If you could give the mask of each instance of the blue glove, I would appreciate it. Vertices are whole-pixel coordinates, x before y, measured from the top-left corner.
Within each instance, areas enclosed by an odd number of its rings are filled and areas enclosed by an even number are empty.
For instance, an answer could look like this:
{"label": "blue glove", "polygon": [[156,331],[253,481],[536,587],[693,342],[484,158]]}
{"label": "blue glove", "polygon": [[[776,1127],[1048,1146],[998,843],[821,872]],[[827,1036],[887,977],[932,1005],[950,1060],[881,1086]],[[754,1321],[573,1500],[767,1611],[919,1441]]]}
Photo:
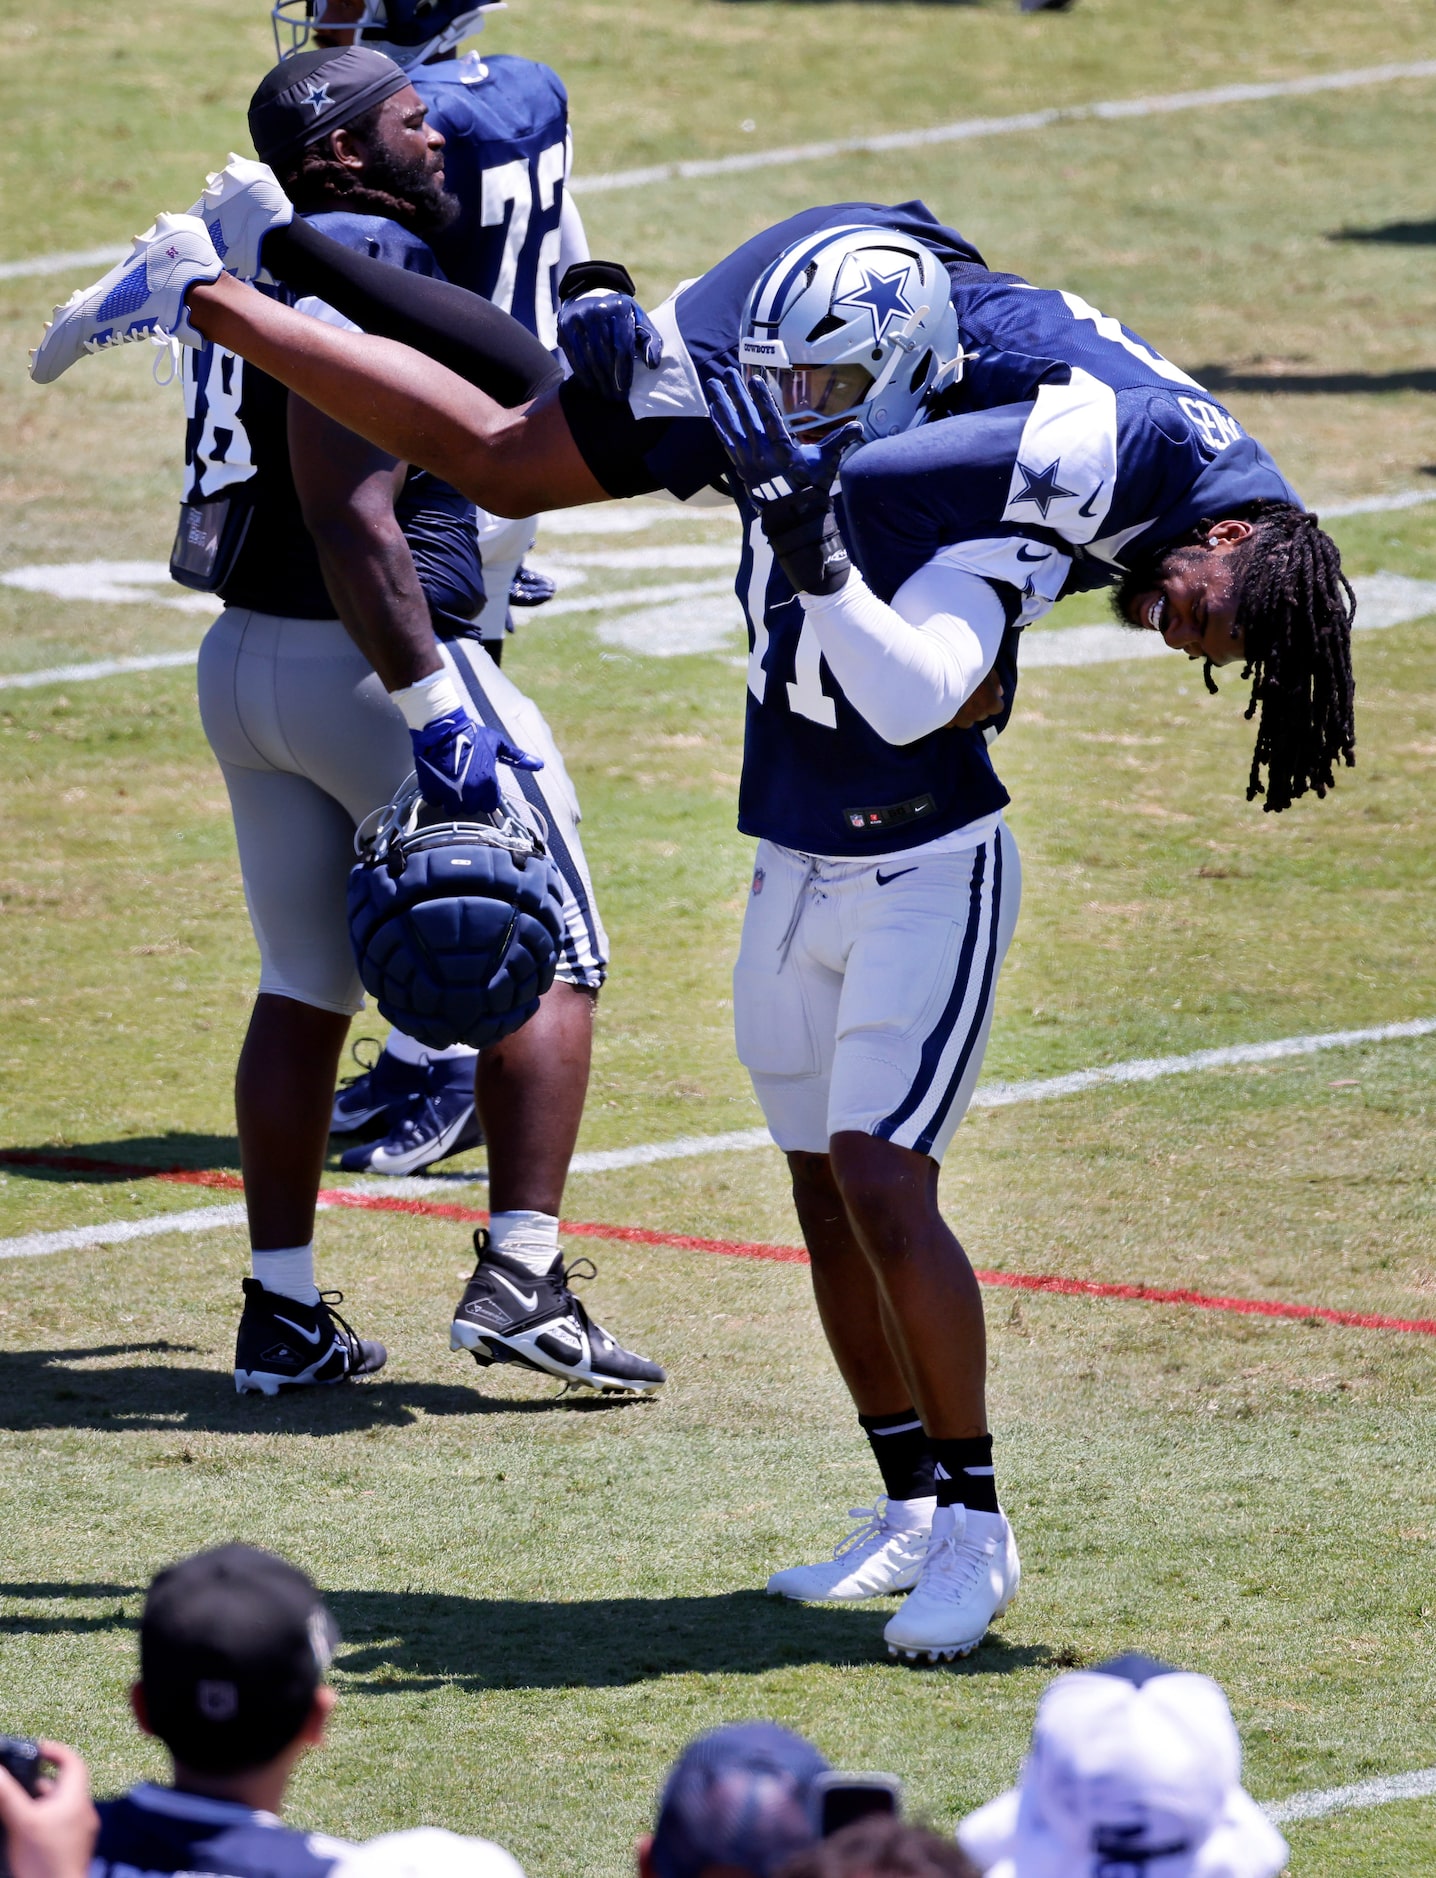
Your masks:
{"label": "blue glove", "polygon": [[543,767],[543,760],[513,746],[499,732],[476,722],[463,708],[449,711],[421,728],[410,730],[416,772],[422,795],[433,807],[463,815],[492,813],[501,803],[496,767],[500,761],[517,769],[536,771]]}
{"label": "blue glove", "polygon": [[710,418],[737,475],[757,509],[766,537],[795,592],[832,593],[844,585],[852,568],[837,523],[831,494],[843,456],[863,441],[862,425],[851,421],[810,446],[794,439],[767,380],[749,382],[733,367],[709,382],[708,395]]}
{"label": "blue glove", "polygon": [[654,369],[663,359],[662,339],[635,298],[613,290],[566,301],[558,308],[558,340],[579,385],[607,401],[626,402],[632,388],[635,358]]}

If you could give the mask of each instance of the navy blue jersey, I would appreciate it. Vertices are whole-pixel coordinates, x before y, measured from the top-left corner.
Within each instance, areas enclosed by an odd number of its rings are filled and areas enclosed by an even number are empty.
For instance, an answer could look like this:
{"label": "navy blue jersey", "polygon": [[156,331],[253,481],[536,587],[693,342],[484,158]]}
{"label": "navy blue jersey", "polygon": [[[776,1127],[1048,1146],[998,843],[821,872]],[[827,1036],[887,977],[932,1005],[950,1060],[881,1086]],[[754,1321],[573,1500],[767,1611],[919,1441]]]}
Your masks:
{"label": "navy blue jersey", "polygon": [[89,1878],[169,1878],[170,1874],[203,1874],[210,1878],[326,1878],[352,1848],[344,1842],[287,1828],[275,1816],[238,1804],[142,1783],[122,1797],[99,1803],[100,1828]]}
{"label": "navy blue jersey", "polygon": [[[844,464],[839,516],[852,556],[876,594],[889,602],[910,575],[936,558],[992,583],[1010,624],[999,662],[1011,711],[1018,632],[1066,591],[1109,583],[1128,561],[1256,498],[1299,502],[1272,459],[1209,393],[1137,336],[1074,295],[1046,291],[986,269],[975,249],[916,202],[893,209],[850,203],[805,212],[756,237],[658,310],[667,363],[635,388],[627,443],[645,471],[682,498],[719,479],[725,463],[701,401],[704,382],[735,359],[743,309],[758,275],[787,247],[820,229],[855,224],[900,228],[935,250],[948,268],[966,361],[964,374],[919,429],[862,448]],[[903,748],[884,743],[840,691],[750,513],[737,592],[748,617],[751,649],[740,829],[802,851],[851,857],[913,847],[983,818],[1008,801],[979,733],[944,729]]]}
{"label": "navy blue jersey", "polygon": [[555,347],[559,229],[568,164],[567,94],[558,76],[547,67],[520,57],[497,56],[485,59],[439,60],[411,71],[410,80],[428,107],[428,122],[443,134],[446,187],[461,203],[458,218],[431,243],[448,278],[513,315],[547,347]]}
{"label": "navy blue jersey", "polygon": [[[316,549],[305,525],[290,466],[287,429],[288,391],[275,380],[222,348],[208,344],[185,352],[183,361],[186,404],[186,504],[203,504],[228,495],[245,518],[242,545],[215,589],[226,604],[296,618],[333,618],[337,611],[325,585]],[[396,515],[411,550],[437,633],[446,638],[467,632],[484,599],[472,503],[430,473],[411,468],[395,502]],[[334,211],[306,218],[334,239],[387,263],[442,279],[442,271],[422,240],[386,218]],[[296,296],[275,285],[260,290],[291,305]]]}

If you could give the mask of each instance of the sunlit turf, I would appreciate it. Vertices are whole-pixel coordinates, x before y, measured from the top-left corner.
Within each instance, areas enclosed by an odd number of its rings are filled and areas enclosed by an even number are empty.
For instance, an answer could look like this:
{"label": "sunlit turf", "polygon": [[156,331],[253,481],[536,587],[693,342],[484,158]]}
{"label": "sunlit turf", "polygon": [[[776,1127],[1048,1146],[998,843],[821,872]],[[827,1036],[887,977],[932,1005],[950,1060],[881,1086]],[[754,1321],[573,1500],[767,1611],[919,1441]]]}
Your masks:
{"label": "sunlit turf", "polygon": [[[880,1661],[881,1611],[798,1610],[760,1596],[767,1571],[826,1548],[875,1484],[796,1267],[572,1239],[599,1262],[595,1312],[673,1376],[651,1405],[554,1404],[539,1381],[476,1371],[444,1346],[468,1251],[462,1226],[335,1213],[321,1220],[322,1275],[394,1354],[382,1384],[293,1403],[237,1402],[226,1377],[244,1238],[234,1229],[5,1265],[1,1315],[0,1726],[53,1730],[91,1754],[102,1790],[159,1767],[122,1715],[139,1585],[165,1559],[225,1536],[277,1545],[329,1587],[347,1637],[334,1747],[301,1775],[295,1817],[356,1835],[422,1818],[500,1837],[541,1877],[618,1878],[670,1754],[709,1721],[766,1712],[810,1730],[837,1761],[907,1775],[914,1804],[945,1825],[1013,1777],[1039,1689],[1057,1667],[1141,1645],[1216,1674],[1229,1690],[1262,1798],[1430,1764],[1433,1545],[1432,1339],[1107,1301],[989,1292],[1000,1471],[1028,1568],[1023,1596],[984,1650],[959,1672],[911,1676]],[[1436,450],[1430,393],[1427,80],[589,196],[594,248],[627,257],[652,296],[766,222],[818,199],[923,197],[1003,266],[1079,291],[1206,376],[1318,504],[1427,485]],[[1234,678],[1215,701],[1179,660],[1028,673],[999,756],[1024,861],[1025,907],[1000,995],[988,1075],[1031,1078],[1121,1058],[1436,1014],[1429,807],[1436,728],[1429,621],[1358,637],[1359,764],[1330,799],[1272,818],[1240,800],[1251,736]],[[255,973],[223,790],[195,720],[190,673],[173,671],[1,695],[0,1137],[134,1163],[234,1168],[229,1082]],[[946,1208],[981,1266],[1436,1318],[1432,1044],[1428,1039],[973,1115],[943,1175]],[[1426,8],[1223,0],[1201,10],[1109,0],[1026,20],[1007,5],[744,5],[722,0],[526,0],[490,21],[485,45],[553,59],[571,82],[581,171],[1430,55]],[[736,651],[657,662],[603,646],[586,617],[527,620],[510,667],[550,713],[581,789],[589,855],[614,942],[584,1148],[751,1127],[759,1116],[731,1049],[728,977],[751,858],[732,826],[743,691]],[[0,259],[122,239],[242,141],[242,103],[270,57],[263,4],[167,0],[143,9],[0,1],[7,46]],[[181,411],[136,350],[32,388],[23,358],[68,276],[0,283],[0,563],[165,558],[172,530]],[[574,1178],[569,1217],[725,1239],[793,1243],[797,1230],[777,1154],[765,1150]],[[193,646],[204,620],[157,606],[58,602],[0,586],[0,672]],[[231,1197],[132,1177],[78,1181],[0,1170],[0,1235],[187,1209]],[[1298,1873],[1406,1874],[1432,1860],[1429,1801],[1291,1829]],[[1436,579],[1436,506],[1336,523],[1349,569]],[[697,521],[622,538],[624,547],[725,538]],[[1068,601],[1042,630],[1105,618],[1101,595]],[[641,575],[594,571],[585,592],[633,586]]]}

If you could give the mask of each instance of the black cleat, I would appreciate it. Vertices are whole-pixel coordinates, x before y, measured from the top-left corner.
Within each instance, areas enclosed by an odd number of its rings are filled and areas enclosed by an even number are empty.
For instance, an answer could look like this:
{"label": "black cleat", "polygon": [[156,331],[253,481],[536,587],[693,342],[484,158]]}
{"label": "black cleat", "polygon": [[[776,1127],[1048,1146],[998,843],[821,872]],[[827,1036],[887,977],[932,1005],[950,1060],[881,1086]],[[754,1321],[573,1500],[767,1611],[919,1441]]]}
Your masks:
{"label": "black cleat", "polygon": [[331,1384],[377,1372],[388,1361],[385,1345],[360,1338],[332,1306],[342,1301],[342,1292],[323,1293],[315,1306],[266,1290],[257,1279],[242,1280],[245,1304],[238,1330],[234,1372],[236,1392],[274,1395],[284,1388]]}
{"label": "black cleat", "polygon": [[584,1258],[565,1268],[560,1256],[542,1278],[490,1249],[487,1232],[481,1229],[473,1236],[479,1259],[451,1325],[451,1348],[468,1350],[479,1364],[515,1363],[572,1384],[600,1391],[650,1394],[667,1380],[663,1368],[625,1349],[595,1323],[569,1289],[569,1279],[594,1277],[593,1263]]}

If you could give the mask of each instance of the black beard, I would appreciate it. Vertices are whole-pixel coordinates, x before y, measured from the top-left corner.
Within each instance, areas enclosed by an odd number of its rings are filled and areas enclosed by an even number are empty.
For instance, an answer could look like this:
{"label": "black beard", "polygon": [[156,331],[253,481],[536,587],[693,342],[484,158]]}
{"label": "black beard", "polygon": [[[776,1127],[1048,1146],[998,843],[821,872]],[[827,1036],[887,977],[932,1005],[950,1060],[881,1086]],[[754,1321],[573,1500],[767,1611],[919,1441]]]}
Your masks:
{"label": "black beard", "polygon": [[456,218],[461,207],[456,197],[443,188],[442,171],[432,170],[426,158],[404,163],[382,148],[372,147],[363,170],[353,186],[345,191],[344,208],[385,215],[424,239],[443,232]]}

